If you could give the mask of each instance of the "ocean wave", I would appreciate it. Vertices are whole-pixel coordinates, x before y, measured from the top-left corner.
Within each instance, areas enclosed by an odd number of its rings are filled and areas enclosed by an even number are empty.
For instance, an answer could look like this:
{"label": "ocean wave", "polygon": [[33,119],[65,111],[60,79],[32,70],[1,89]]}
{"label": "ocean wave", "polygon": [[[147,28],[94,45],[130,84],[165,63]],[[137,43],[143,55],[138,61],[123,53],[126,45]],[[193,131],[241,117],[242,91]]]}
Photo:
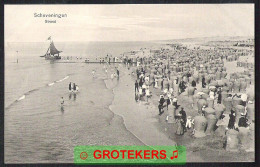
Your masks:
{"label": "ocean wave", "polygon": [[57,82],[55,83],[61,82],[69,78],[69,75],[60,80],[54,82]]}
{"label": "ocean wave", "polygon": [[47,85],[50,86],[54,85],[54,82],[50,83]]}
{"label": "ocean wave", "polygon": [[25,95],[21,96],[18,100],[17,98],[17,101],[21,101],[21,100],[25,99],[26,96]]}
{"label": "ocean wave", "polygon": [[[46,87],[46,86],[42,86],[44,87],[41,87],[30,90],[24,94],[16,100],[11,103],[11,104],[6,107],[6,109],[8,109],[16,103],[20,101],[25,99],[26,97],[27,96],[36,91],[40,90],[42,88]],[[65,76],[64,78],[57,81],[55,81],[51,83],[47,84],[47,87],[48,86],[52,86],[56,83],[61,82],[69,78],[69,75]]]}

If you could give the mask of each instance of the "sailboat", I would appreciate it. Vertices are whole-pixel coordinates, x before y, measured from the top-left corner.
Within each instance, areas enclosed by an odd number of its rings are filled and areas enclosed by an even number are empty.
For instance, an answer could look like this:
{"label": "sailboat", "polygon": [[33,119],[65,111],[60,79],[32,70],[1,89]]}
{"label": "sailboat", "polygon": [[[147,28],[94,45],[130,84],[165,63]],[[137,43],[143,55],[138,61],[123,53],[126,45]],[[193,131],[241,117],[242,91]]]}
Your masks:
{"label": "sailboat", "polygon": [[61,56],[58,54],[62,52],[62,51],[57,50],[52,40],[51,41],[51,37],[49,37],[48,40],[50,40],[50,45],[45,55],[39,57],[45,57],[46,60],[56,60],[61,59]]}

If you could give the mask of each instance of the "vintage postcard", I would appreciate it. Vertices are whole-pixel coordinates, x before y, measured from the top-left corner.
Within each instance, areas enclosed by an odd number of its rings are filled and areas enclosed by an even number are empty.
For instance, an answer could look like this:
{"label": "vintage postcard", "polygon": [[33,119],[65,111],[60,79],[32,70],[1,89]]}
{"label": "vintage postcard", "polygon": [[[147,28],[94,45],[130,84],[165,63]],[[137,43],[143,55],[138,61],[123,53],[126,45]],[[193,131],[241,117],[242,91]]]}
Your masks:
{"label": "vintage postcard", "polygon": [[[255,162],[255,78],[254,67],[255,63],[254,4],[156,4],[86,5],[56,5],[4,5],[5,77],[5,105],[4,144],[5,164],[34,163],[91,163],[134,163],[173,163],[174,159],[183,158],[177,163],[202,162]],[[170,151],[172,156],[168,157],[167,148],[179,148]],[[85,146],[94,152],[80,151]],[[102,151],[101,146],[108,149]],[[141,150],[142,152],[132,151],[128,150]],[[115,146],[112,152],[110,146]],[[125,162],[123,156],[128,158]],[[153,151],[145,148],[153,148]]]}

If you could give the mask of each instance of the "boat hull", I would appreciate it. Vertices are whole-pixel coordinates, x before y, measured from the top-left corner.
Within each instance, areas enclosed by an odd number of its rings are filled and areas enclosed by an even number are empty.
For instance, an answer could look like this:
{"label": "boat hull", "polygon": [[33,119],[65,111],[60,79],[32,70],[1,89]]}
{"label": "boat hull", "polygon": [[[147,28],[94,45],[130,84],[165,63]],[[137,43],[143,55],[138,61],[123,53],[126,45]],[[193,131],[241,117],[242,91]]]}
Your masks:
{"label": "boat hull", "polygon": [[45,60],[57,60],[61,59],[61,56],[45,56]]}

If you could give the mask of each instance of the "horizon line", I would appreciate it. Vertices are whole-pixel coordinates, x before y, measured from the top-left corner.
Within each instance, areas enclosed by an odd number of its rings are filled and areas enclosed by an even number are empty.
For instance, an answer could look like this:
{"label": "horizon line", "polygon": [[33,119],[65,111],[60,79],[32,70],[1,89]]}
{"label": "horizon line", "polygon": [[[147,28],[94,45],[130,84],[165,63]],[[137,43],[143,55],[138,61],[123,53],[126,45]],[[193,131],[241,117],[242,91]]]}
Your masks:
{"label": "horizon line", "polygon": [[[223,37],[227,38],[234,37],[246,37],[255,39],[255,35],[241,36],[237,35],[239,36],[212,36],[196,37],[184,38],[168,39],[164,39],[148,40],[137,40],[121,41],[98,41],[100,40],[92,41],[55,41],[58,42],[161,42],[166,41],[177,40],[194,39],[211,38],[219,38]],[[47,42],[47,40],[43,40],[45,41],[22,41],[18,42],[14,41],[6,41],[3,43],[33,43],[31,42],[40,43]]]}

